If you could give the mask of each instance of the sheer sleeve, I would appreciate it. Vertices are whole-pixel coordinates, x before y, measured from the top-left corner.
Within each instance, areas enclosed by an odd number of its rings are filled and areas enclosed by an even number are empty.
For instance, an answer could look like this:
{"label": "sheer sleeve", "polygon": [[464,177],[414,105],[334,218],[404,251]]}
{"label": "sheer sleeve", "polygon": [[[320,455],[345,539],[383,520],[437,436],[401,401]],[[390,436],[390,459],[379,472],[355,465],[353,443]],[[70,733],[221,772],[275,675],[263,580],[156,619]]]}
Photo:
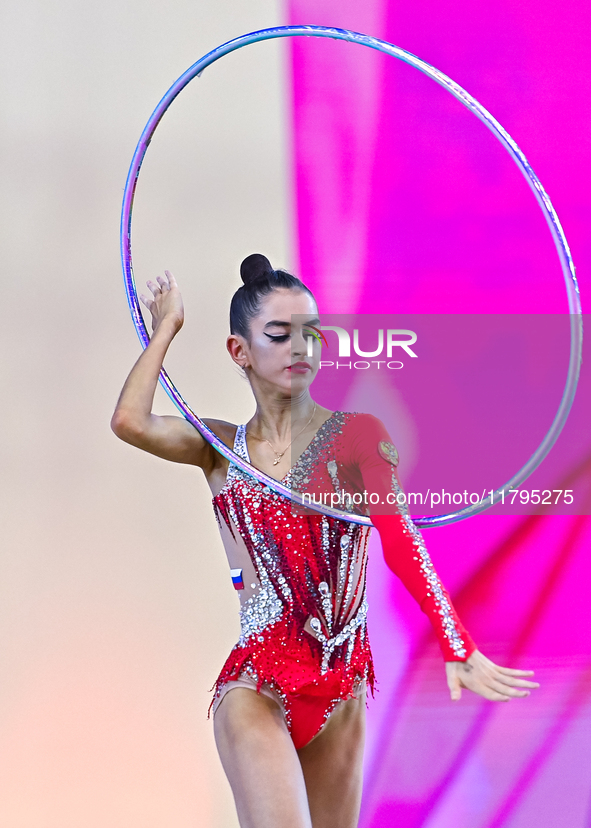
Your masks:
{"label": "sheer sleeve", "polygon": [[351,463],[359,469],[367,497],[372,522],[380,534],[385,561],[390,569],[397,575],[428,617],[435,631],[445,661],[465,661],[477,647],[456,613],[449,595],[436,573],[420,531],[412,521],[396,474],[397,452],[383,423],[371,414],[361,414],[350,421],[351,430],[348,441]]}

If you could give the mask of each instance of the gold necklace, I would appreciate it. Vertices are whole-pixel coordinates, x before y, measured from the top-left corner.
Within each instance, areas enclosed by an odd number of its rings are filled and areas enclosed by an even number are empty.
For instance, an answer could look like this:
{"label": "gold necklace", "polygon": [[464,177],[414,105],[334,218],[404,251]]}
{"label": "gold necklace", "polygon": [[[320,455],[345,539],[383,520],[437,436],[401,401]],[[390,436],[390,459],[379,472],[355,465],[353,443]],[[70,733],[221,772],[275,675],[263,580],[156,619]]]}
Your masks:
{"label": "gold necklace", "polygon": [[249,434],[256,439],[262,440],[267,442],[271,447],[277,458],[273,461],[273,465],[276,465],[280,462],[288,448],[290,447],[293,442],[307,427],[312,421],[315,415],[317,406],[315,401],[312,415],[308,421],[300,431],[290,442],[282,452],[278,453],[268,439],[266,438],[259,437],[247,431],[246,434]]}

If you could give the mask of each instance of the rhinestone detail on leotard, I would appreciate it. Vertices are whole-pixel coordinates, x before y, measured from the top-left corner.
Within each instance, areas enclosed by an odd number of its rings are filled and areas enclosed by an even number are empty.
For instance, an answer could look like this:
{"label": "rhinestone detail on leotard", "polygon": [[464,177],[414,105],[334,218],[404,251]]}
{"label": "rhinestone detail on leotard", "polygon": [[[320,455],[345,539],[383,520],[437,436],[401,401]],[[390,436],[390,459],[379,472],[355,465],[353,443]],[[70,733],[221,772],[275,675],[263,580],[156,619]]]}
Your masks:
{"label": "rhinestone detail on leotard", "polygon": [[[244,541],[259,581],[259,589],[242,603],[240,611],[241,635],[218,680],[218,690],[230,677],[236,677],[247,668],[259,683],[265,683],[282,692],[295,690],[314,676],[338,675],[343,699],[349,697],[354,681],[364,678],[373,686],[373,669],[366,629],[365,566],[369,528],[316,514],[294,514],[290,500],[274,492],[231,463],[225,485],[212,502],[220,528],[224,520],[233,537],[238,532]],[[303,491],[319,468],[326,469],[334,455],[334,440],[351,414],[336,411],[320,427],[312,441],[281,482]],[[234,451],[250,463],[245,426],[240,425],[236,432]],[[288,687],[275,673],[289,672]]]}
{"label": "rhinestone detail on leotard", "polygon": [[450,604],[444,592],[438,576],[435,570],[421,533],[414,523],[410,515],[404,494],[393,468],[392,473],[392,490],[396,497],[397,509],[405,525],[405,531],[411,536],[419,554],[418,558],[421,570],[428,583],[434,598],[439,608],[439,613],[442,617],[444,634],[448,639],[454,653],[460,658],[464,658],[466,654],[464,643],[458,632]]}
{"label": "rhinestone detail on leotard", "polygon": [[[364,678],[373,692],[374,674],[367,630],[366,574],[369,527],[340,520],[301,508],[230,463],[224,487],[213,499],[215,513],[228,545],[233,537],[237,548],[228,551],[233,566],[254,568],[256,579],[248,575],[253,595],[241,594],[241,635],[217,679],[215,699],[225,683],[247,671],[257,678],[257,685],[267,684],[277,690],[289,711],[290,699],[321,698],[333,702],[350,697],[354,683]],[[388,534],[390,555],[402,554],[403,567],[412,566],[411,584],[418,568],[427,589],[418,588],[417,598],[423,607],[422,594],[429,596],[429,618],[460,660],[467,654],[452,607],[434,569],[420,533],[412,521],[394,472],[396,456],[393,445],[384,436],[384,426],[370,415],[335,412],[320,427],[312,441],[281,482],[313,497],[341,490],[356,497],[369,482],[384,495],[394,492],[399,517]],[[245,426],[238,426],[233,450],[250,463]],[[392,476],[376,466],[375,451],[392,471]],[[409,536],[417,555],[411,561],[405,557],[409,546],[404,536]],[[371,447],[367,438],[379,434]],[[350,419],[364,417],[353,424]]]}

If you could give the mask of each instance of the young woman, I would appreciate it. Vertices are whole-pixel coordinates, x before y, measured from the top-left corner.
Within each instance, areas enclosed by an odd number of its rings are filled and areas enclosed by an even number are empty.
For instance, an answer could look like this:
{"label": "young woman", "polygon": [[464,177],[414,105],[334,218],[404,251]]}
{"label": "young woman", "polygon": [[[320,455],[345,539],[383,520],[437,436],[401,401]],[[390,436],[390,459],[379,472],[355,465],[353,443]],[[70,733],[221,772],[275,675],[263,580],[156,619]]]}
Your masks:
{"label": "young woman", "polygon": [[[369,527],[299,508],[228,462],[182,417],[153,415],[153,397],[165,354],[184,321],[182,298],[175,279],[169,272],[148,285],[153,298],[139,297],[152,314],[153,336],[127,378],[112,418],[112,430],[123,440],[167,460],[200,466],[206,475],[235,586],[240,594],[241,636],[222,669],[213,700],[215,741],[235,798],[240,824],[243,828],[349,828],[357,825],[361,797],[366,689],[373,686],[373,666],[366,628],[365,571]],[[308,339],[320,322],[313,293],[294,276],[273,268],[265,257],[254,253],[241,264],[242,286],[232,298],[227,348],[233,361],[244,370],[256,400],[256,411],[248,423],[238,426],[217,419],[204,422],[243,459],[298,491],[311,493],[346,492],[359,499],[343,499],[342,509],[354,511],[363,493],[378,493],[382,503],[394,502],[401,491],[396,472],[398,455],[383,424],[371,414],[332,412],[313,402],[309,388],[319,368],[320,346],[314,338],[313,356],[308,356]],[[442,649],[452,701],[466,688],[496,702],[526,696],[538,684],[524,678],[534,672],[499,667],[480,653],[459,619],[433,567],[422,538],[404,507],[395,505],[386,513],[370,515],[381,537],[385,558],[429,617]]]}

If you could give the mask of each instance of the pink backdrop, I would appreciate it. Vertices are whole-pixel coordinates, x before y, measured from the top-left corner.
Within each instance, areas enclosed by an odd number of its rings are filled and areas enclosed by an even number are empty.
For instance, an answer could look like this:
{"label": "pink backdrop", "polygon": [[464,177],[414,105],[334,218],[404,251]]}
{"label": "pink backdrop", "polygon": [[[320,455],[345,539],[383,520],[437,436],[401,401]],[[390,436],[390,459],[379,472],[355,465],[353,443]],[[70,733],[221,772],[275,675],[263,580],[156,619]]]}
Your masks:
{"label": "pink backdrop", "polygon": [[[370,626],[381,690],[370,709],[363,827],[518,828],[591,825],[591,619],[587,594],[591,524],[587,516],[514,517],[486,514],[449,527],[425,531],[428,547],[462,617],[482,650],[500,663],[534,668],[542,687],[528,698],[497,706],[466,694],[457,706],[450,703],[440,659],[420,611],[383,564],[375,538],[370,584]],[[322,312],[565,313],[567,305],[557,258],[544,220],[516,166],[491,134],[450,95],[419,73],[393,59],[352,44],[313,39],[291,41],[295,164],[300,275],[316,293]],[[560,6],[548,3],[404,3],[290,0],[289,23],[340,26],[384,38],[428,61],[464,87],[499,120],[521,147],[551,197],[570,243],[580,283],[584,311],[589,279],[589,81],[591,8],[580,0]],[[580,396],[569,424],[568,452],[555,448],[555,456],[569,456],[569,466],[560,468],[583,487],[589,485],[591,442],[585,396]]]}

